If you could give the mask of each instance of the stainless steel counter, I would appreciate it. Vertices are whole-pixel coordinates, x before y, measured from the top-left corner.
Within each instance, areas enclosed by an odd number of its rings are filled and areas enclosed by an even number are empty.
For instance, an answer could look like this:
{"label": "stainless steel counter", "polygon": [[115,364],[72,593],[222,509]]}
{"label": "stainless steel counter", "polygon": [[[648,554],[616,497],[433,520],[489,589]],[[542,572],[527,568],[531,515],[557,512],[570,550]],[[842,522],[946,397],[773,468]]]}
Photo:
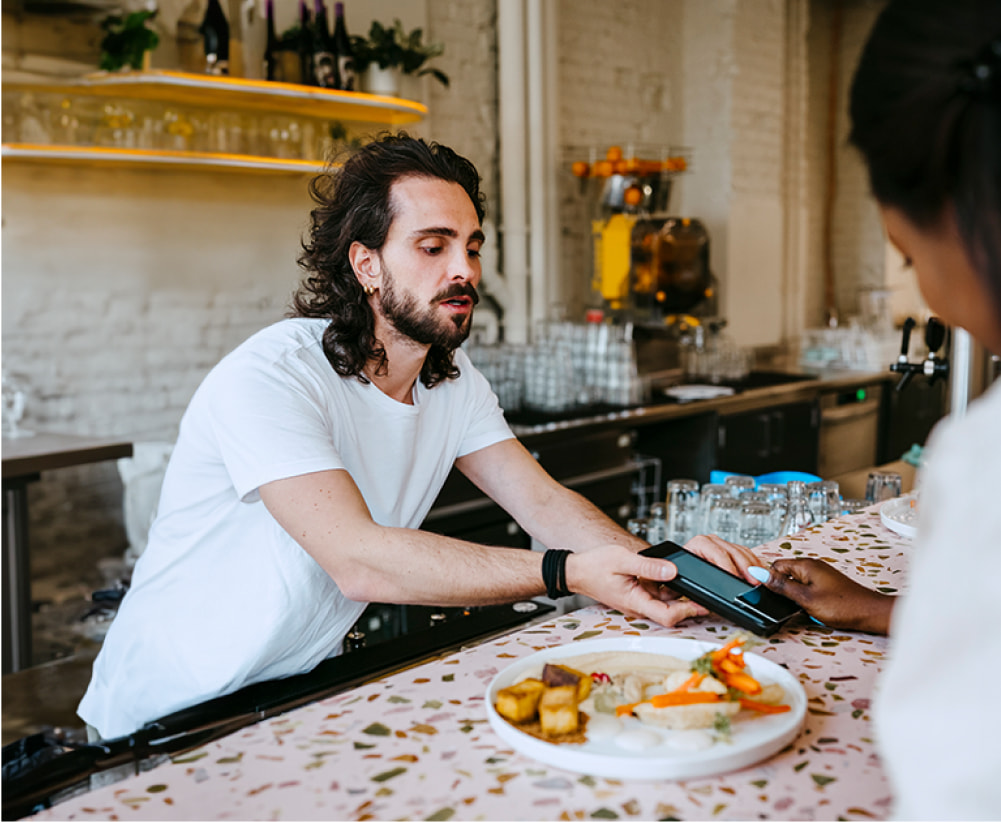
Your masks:
{"label": "stainless steel counter", "polygon": [[[819,374],[784,372],[791,380],[776,384],[739,390],[732,396],[681,403],[654,399],[641,406],[611,410],[594,413],[582,408],[579,414],[562,414],[559,419],[528,423],[522,422],[517,414],[511,416],[512,430],[520,437],[613,424],[644,425],[691,416],[711,411],[723,416],[736,414],[782,404],[811,401],[823,393],[882,383],[892,378],[890,372],[849,372],[842,371]],[[653,388],[655,398],[666,385]]]}

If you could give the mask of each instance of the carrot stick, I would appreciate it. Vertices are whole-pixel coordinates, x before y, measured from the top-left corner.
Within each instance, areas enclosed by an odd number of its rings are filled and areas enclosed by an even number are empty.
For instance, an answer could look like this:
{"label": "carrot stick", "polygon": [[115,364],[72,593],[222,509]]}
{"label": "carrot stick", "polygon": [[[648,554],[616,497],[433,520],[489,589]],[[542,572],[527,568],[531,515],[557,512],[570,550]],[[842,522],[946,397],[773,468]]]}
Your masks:
{"label": "carrot stick", "polygon": [[732,658],[733,654],[731,656],[720,661],[718,665],[716,666],[720,671],[731,674],[737,674],[742,673],[743,666],[739,662]]}
{"label": "carrot stick", "polygon": [[739,701],[742,707],[762,713],[766,713],[771,714],[787,712],[791,710],[791,706],[787,705],[775,705],[764,703],[742,697]]}
{"label": "carrot stick", "polygon": [[687,691],[698,686],[703,680],[705,675],[698,672],[693,672],[691,676],[673,690],[672,692],[680,692]]}
{"label": "carrot stick", "polygon": [[712,653],[711,658],[712,663],[716,665],[728,656],[731,650],[744,644],[744,639],[740,637],[735,637],[729,641],[723,646]]}
{"label": "carrot stick", "polygon": [[719,695],[711,692],[694,692],[688,691],[684,692],[674,691],[669,693],[659,694],[654,696],[648,701],[656,708],[660,708],[674,706],[720,702]]}
{"label": "carrot stick", "polygon": [[633,702],[635,703],[623,704],[616,706],[616,716],[630,715],[636,707],[642,702]]}
{"label": "carrot stick", "polygon": [[724,675],[724,680],[727,685],[742,692],[750,694],[757,694],[762,691],[762,687],[760,683],[748,674],[740,672],[728,673]]}

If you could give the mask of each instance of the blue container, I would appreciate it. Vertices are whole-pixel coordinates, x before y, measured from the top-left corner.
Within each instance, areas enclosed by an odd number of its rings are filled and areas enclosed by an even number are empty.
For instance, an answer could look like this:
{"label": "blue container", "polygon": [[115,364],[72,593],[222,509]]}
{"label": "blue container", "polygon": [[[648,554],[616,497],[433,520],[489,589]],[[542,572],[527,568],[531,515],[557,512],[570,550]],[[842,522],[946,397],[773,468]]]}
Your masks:
{"label": "blue container", "polygon": [[[764,474],[754,477],[756,488],[762,484],[784,484],[790,481],[802,481],[808,483],[821,481],[821,477],[810,473],[795,471],[778,471]],[[712,470],[710,476],[710,482],[716,484],[723,484],[727,477],[741,475],[734,472],[729,472],[718,470]]]}

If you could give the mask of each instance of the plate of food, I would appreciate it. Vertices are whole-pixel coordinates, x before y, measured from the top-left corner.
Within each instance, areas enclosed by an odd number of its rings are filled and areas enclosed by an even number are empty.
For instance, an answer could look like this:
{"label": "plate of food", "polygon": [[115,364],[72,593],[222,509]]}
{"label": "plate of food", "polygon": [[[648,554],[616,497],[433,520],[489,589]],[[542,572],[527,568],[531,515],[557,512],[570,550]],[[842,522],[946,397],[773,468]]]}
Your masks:
{"label": "plate of food", "polygon": [[800,734],[806,715],[806,695],[799,681],[786,669],[747,650],[759,641],[741,633],[722,646],[695,640],[665,637],[597,639],[542,650],[513,664],[495,676],[487,691],[488,718],[494,731],[520,753],[550,765],[581,773],[619,779],[681,779],[719,774],[754,764],[781,750]]}
{"label": "plate of food", "polygon": [[911,493],[888,500],[880,506],[880,518],[883,526],[905,537],[913,539],[917,535],[918,512],[918,497],[916,493]]}

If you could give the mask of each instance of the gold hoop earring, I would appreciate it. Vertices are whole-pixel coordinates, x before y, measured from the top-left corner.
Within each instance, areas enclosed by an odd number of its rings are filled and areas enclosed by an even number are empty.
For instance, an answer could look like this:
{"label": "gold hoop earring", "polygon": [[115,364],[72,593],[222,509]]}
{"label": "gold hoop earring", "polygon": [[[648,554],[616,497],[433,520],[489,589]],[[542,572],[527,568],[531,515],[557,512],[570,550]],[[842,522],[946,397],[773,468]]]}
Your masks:
{"label": "gold hoop earring", "polygon": [[363,287],[364,293],[368,296],[374,295],[376,289],[375,285],[368,284]]}

